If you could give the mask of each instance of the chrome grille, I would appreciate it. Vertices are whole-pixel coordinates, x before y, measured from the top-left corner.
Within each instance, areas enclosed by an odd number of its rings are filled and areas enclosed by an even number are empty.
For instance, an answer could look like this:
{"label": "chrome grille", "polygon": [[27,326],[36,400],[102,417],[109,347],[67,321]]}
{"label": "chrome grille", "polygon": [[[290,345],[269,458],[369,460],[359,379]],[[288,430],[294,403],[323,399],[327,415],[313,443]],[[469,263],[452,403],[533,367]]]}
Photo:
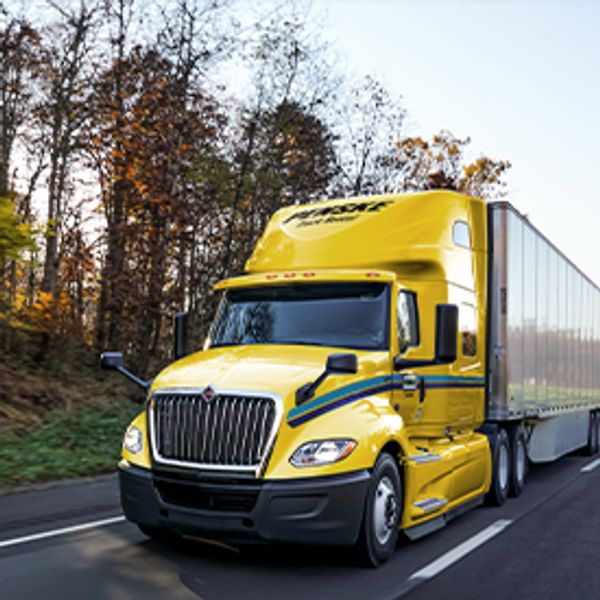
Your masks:
{"label": "chrome grille", "polygon": [[151,412],[152,440],[155,457],[159,462],[210,467],[227,467],[248,470],[257,468],[267,451],[276,422],[277,410],[275,401],[272,397],[218,393],[208,401],[200,392],[171,393],[161,392],[153,395]]}

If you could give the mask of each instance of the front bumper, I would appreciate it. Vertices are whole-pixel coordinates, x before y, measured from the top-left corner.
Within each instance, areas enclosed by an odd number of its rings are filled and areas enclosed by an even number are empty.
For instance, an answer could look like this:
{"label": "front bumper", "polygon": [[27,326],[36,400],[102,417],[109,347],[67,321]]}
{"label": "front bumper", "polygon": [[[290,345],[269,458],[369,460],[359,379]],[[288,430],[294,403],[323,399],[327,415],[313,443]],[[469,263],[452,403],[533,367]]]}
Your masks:
{"label": "front bumper", "polygon": [[255,540],[331,545],[353,545],[358,538],[371,474],[366,470],[333,476],[280,481],[202,480],[189,475],[158,473],[136,467],[130,466],[119,470],[121,501],[125,515],[129,520],[141,525],[164,528],[178,533],[213,537],[230,541]]}

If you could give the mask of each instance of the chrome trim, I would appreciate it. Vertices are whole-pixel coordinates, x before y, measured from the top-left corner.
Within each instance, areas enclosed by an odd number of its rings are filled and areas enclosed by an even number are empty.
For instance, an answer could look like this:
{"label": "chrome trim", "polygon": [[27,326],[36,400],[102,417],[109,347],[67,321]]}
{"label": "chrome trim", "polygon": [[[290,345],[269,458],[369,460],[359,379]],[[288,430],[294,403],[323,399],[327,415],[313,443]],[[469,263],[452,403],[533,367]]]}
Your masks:
{"label": "chrome trim", "polygon": [[[217,395],[268,398],[274,400],[275,414],[271,431],[265,445],[265,450],[259,463],[255,465],[218,465],[168,459],[160,456],[156,448],[156,437],[153,398],[157,395],[168,395],[172,394],[187,395],[201,395],[203,388],[165,388],[153,391],[150,397],[149,410],[150,446],[153,460],[160,464],[175,466],[185,468],[194,468],[203,470],[241,472],[254,472],[258,477],[271,453],[283,416],[283,400],[278,394],[267,392],[231,389],[213,388]],[[203,445],[204,451],[206,440],[204,436]],[[265,427],[264,417],[261,428]]]}
{"label": "chrome trim", "polygon": [[413,455],[409,457],[412,461],[418,464],[422,464],[427,463],[440,461],[442,456],[432,453],[427,453],[425,454],[419,454]]}
{"label": "chrome trim", "polygon": [[428,498],[415,502],[413,506],[422,510],[428,513],[438,510],[445,506],[449,502],[443,498]]}

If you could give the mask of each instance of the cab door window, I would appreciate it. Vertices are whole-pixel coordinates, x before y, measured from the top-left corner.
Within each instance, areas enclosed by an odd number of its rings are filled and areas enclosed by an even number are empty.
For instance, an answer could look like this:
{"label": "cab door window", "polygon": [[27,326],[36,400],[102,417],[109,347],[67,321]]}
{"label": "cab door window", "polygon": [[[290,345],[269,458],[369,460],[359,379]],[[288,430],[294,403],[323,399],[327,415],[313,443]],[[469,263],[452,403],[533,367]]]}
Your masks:
{"label": "cab door window", "polygon": [[461,303],[459,311],[459,326],[462,339],[462,355],[465,357],[475,357],[477,354],[477,315],[475,307],[473,305],[465,303]]}
{"label": "cab door window", "polygon": [[416,294],[403,290],[398,293],[397,312],[398,346],[400,354],[404,352],[410,347],[418,345],[419,341],[418,314],[417,315]]}

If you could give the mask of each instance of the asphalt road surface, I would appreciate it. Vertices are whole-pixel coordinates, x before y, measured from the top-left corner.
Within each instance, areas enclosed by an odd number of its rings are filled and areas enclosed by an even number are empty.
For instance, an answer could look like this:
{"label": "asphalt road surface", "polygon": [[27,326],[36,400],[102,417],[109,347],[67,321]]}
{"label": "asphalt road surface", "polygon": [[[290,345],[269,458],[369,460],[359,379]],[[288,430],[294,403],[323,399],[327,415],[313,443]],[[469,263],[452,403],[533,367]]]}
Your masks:
{"label": "asphalt road surface", "polygon": [[443,598],[447,600],[600,599],[600,460],[572,455],[553,464],[532,468],[524,494],[499,508],[479,507],[457,518],[444,529],[414,543],[401,542],[393,558],[377,570],[357,566],[350,552],[334,549],[286,546],[251,546],[235,548],[209,542],[186,540],[168,546],[149,540],[121,516],[115,475],[56,485],[44,489],[0,495],[0,599],[85,599],[199,599],[214,600],[268,598],[290,600],[307,598],[311,600],[340,598],[378,600]]}

